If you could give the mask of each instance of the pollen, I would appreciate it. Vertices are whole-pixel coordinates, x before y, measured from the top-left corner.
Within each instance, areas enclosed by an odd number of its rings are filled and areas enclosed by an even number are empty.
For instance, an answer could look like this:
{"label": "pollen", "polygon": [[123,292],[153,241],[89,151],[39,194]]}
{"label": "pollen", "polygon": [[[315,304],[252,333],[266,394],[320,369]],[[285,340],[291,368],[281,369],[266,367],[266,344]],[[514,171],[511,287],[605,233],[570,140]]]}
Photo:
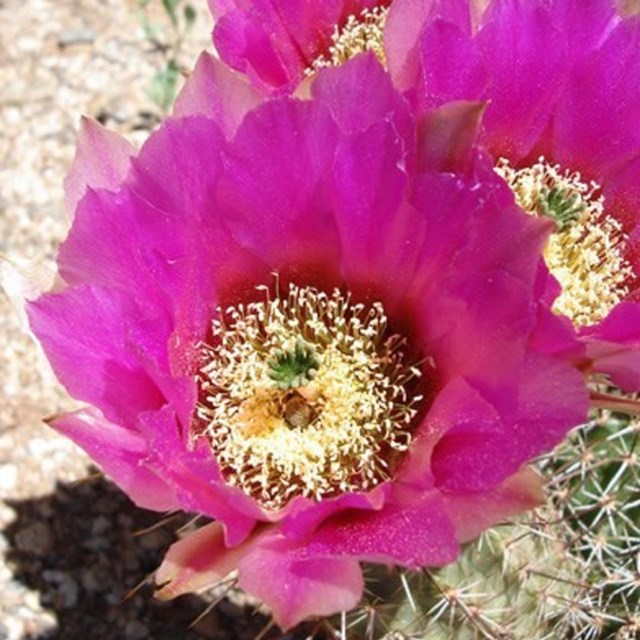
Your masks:
{"label": "pollen", "polygon": [[341,65],[358,54],[370,51],[374,53],[381,63],[386,66],[386,61],[383,38],[385,24],[389,8],[381,7],[375,7],[370,9],[365,9],[358,15],[350,15],[342,28],[336,26],[332,35],[332,43],[326,54],[322,55],[315,60],[306,71],[306,75],[312,75],[319,69]]}
{"label": "pollen", "polygon": [[598,194],[601,187],[596,183],[585,183],[578,172],[563,171],[559,165],[550,165],[542,156],[535,165],[521,169],[514,169],[506,159],[500,159],[496,168],[497,173],[506,180],[521,207],[532,215],[550,217],[556,222],[556,231],[551,236],[544,254],[546,264],[561,286],[561,292],[554,304],[553,310],[570,318],[577,327],[594,324],[605,318],[614,306],[624,299],[628,292],[628,284],[635,276],[632,268],[624,256],[625,235],[619,222],[605,213],[604,196]]}
{"label": "pollen", "polygon": [[346,492],[368,490],[391,477],[397,462],[410,445],[412,426],[423,397],[413,392],[422,373],[415,364],[406,361],[407,340],[390,332],[382,304],[354,304],[350,295],[337,289],[330,293],[290,284],[285,295],[262,286],[257,288],[264,300],[218,310],[218,318],[212,322],[212,338],[202,349],[205,363],[199,374],[200,394],[198,413],[202,425],[194,436],[206,438],[227,482],[242,489],[268,509],[277,510],[293,498],[301,495],[316,501]]}

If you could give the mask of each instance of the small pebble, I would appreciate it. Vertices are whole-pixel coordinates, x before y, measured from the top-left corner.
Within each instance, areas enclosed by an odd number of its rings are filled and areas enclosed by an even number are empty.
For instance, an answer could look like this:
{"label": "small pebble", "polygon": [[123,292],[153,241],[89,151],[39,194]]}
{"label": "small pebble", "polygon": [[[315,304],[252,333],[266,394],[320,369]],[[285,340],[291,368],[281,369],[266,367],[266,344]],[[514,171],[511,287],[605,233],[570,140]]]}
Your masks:
{"label": "small pebble", "polygon": [[53,542],[53,534],[49,525],[45,522],[40,521],[29,525],[21,529],[16,533],[15,540],[17,548],[26,553],[30,553],[40,557],[46,556],[52,550]]}
{"label": "small pebble", "polygon": [[86,28],[79,28],[77,29],[67,29],[60,32],[57,39],[58,45],[62,48],[74,45],[83,44],[91,44],[95,39],[96,34],[93,30]]}
{"label": "small pebble", "polygon": [[149,637],[147,627],[142,623],[136,620],[132,620],[127,623],[124,630],[127,640],[142,640]]}
{"label": "small pebble", "polygon": [[18,470],[16,466],[11,464],[4,464],[0,466],[0,490],[5,491],[9,491],[15,488],[17,482],[18,474]]}
{"label": "small pebble", "polygon": [[75,607],[78,601],[79,591],[78,585],[69,575],[65,575],[59,586],[58,591],[62,600],[61,604],[64,609],[71,609]]}

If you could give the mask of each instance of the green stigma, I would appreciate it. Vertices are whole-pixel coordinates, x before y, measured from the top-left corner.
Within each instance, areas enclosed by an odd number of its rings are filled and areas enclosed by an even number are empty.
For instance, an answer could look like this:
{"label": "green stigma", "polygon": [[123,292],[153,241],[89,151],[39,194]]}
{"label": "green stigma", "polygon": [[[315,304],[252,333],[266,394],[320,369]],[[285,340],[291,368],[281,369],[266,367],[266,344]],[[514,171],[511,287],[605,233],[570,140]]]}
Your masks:
{"label": "green stigma", "polygon": [[301,338],[297,338],[294,349],[285,350],[277,350],[267,362],[269,369],[268,375],[276,384],[279,388],[288,389],[307,385],[316,375],[320,362],[313,347],[304,342]]}
{"label": "green stigma", "polygon": [[584,200],[579,193],[573,192],[569,189],[558,186],[548,187],[546,186],[540,189],[536,204],[536,212],[540,215],[548,217],[554,220],[559,230],[561,231],[569,227],[581,218],[587,208]]}

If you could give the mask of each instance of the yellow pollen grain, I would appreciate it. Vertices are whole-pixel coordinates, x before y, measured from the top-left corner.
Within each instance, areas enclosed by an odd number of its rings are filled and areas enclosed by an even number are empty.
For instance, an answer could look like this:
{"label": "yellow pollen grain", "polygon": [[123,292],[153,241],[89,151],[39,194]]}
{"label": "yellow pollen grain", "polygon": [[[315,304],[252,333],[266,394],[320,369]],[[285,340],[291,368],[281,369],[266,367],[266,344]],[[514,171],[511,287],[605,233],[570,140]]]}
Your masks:
{"label": "yellow pollen grain", "polygon": [[[387,336],[387,319],[380,303],[367,307],[352,303],[350,296],[335,289],[330,295],[313,288],[290,285],[286,296],[272,298],[268,287],[261,287],[265,300],[219,311],[219,318],[212,323],[213,340],[202,348],[207,361],[200,373],[201,397],[197,413],[205,426],[197,437],[206,437],[228,483],[243,489],[267,508],[278,509],[298,495],[316,500],[353,490],[368,490],[389,477],[395,452],[407,451],[411,440],[411,425],[422,397],[408,395],[407,382],[421,375],[418,369],[405,364],[402,350],[406,343],[397,335]],[[274,352],[291,350],[301,338],[314,349],[320,364],[312,382],[294,389],[282,389],[269,376],[269,362]],[[287,407],[302,404],[307,410],[301,427],[294,427],[285,419]]]}
{"label": "yellow pollen grain", "polygon": [[585,184],[578,172],[563,171],[559,165],[549,165],[542,156],[535,165],[521,169],[514,169],[505,158],[500,159],[496,168],[497,173],[504,178],[514,193],[519,206],[533,215],[543,215],[539,205],[543,193],[553,188],[559,188],[576,202],[579,213],[574,221],[553,233],[545,249],[544,258],[549,269],[561,286],[562,291],[553,306],[555,312],[569,317],[577,327],[594,324],[605,318],[614,306],[624,299],[628,292],[626,284],[635,276],[632,268],[624,258],[623,251],[626,238],[618,221],[605,213],[603,196],[595,196],[601,188],[595,183]]}
{"label": "yellow pollen grain", "polygon": [[358,16],[354,15],[349,16],[345,24],[341,29],[336,26],[332,35],[332,44],[329,48],[327,53],[317,58],[306,71],[306,75],[312,75],[320,69],[328,67],[339,66],[359,54],[370,51],[374,53],[380,62],[386,66],[386,60],[383,39],[385,24],[389,8],[383,7],[375,7],[371,9],[364,9]]}

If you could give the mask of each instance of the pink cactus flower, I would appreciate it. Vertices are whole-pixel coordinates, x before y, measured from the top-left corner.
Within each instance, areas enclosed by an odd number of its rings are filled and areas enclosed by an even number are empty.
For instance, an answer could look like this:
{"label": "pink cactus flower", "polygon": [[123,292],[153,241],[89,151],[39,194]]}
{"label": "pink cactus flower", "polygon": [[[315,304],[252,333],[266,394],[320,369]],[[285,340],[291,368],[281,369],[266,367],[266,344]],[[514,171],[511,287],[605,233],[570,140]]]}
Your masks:
{"label": "pink cactus flower", "polygon": [[[637,125],[640,102],[640,22],[637,9],[620,14],[622,3],[612,0],[395,0],[390,3],[356,3],[343,1],[324,3],[208,0],[217,22],[213,36],[224,61],[248,74],[262,90],[276,92],[297,91],[300,82],[324,66],[338,65],[365,50],[373,50],[387,67],[395,85],[419,113],[455,99],[487,102],[480,141],[491,152],[497,170],[511,186],[519,204],[533,214],[554,218],[557,227],[544,254],[552,275],[546,282],[546,298],[554,302],[554,312],[569,319],[578,329],[582,352],[576,363],[585,370],[608,374],[615,384],[628,391],[640,391],[640,161],[640,130]],[[266,73],[266,60],[279,73]]]}
{"label": "pink cactus flower", "polygon": [[265,602],[281,627],[355,607],[363,591],[362,560],[415,568],[453,562],[461,544],[498,521],[540,502],[540,482],[524,464],[560,441],[570,428],[586,419],[588,400],[582,373],[547,347],[547,330],[539,321],[539,257],[552,223],[523,213],[485,155],[472,146],[480,107],[474,103],[447,105],[422,117],[419,130],[410,109],[372,53],[315,75],[309,99],[265,99],[221,63],[204,54],[177,102],[176,112],[138,151],[90,120],[84,123],[75,160],[66,185],[72,227],[59,252],[60,287],[29,303],[30,322],[61,382],[88,408],[52,419],[52,426],[78,443],[139,506],[160,511],[178,509],[200,513],[214,521],[172,546],[156,576],[162,598],[209,587],[237,569],[239,585]]}
{"label": "pink cactus flower", "polygon": [[487,0],[324,0],[317,2],[302,0],[207,0],[215,23],[213,36],[216,49],[225,63],[250,77],[254,85],[267,92],[282,93],[292,92],[304,78],[327,66],[336,66],[362,52],[371,51],[388,66],[397,81],[404,78],[409,72],[405,65],[426,20],[442,16],[479,15]]}
{"label": "pink cactus flower", "polygon": [[546,284],[555,312],[572,320],[586,349],[585,368],[608,375],[615,384],[628,391],[640,391],[640,130],[636,124],[640,105],[640,17],[620,14],[615,0],[564,0],[521,2],[514,0],[492,0],[483,13],[475,16],[469,11],[426,19],[411,51],[407,50],[404,67],[414,72],[396,75],[396,83],[408,85],[416,106],[428,109],[454,99],[487,101],[480,140],[493,156],[497,171],[507,180],[521,206],[534,215],[553,218],[557,226],[544,253],[552,276]]}

